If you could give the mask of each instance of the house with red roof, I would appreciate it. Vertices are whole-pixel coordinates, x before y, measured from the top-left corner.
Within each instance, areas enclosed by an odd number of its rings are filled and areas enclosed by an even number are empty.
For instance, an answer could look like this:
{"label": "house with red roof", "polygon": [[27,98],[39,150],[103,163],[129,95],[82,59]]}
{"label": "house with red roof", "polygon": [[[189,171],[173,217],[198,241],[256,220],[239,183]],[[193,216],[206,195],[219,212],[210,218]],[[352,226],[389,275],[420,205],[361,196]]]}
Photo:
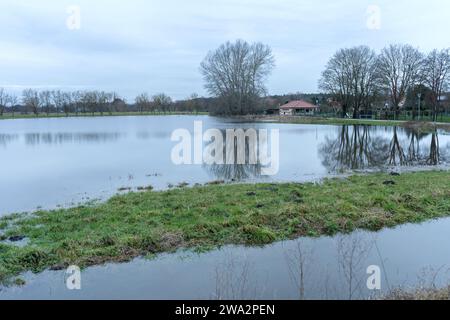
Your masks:
{"label": "house with red roof", "polygon": [[280,115],[282,116],[303,115],[313,115],[318,112],[320,107],[311,103],[307,102],[303,100],[296,100],[286,103],[287,104],[281,106],[280,109]]}

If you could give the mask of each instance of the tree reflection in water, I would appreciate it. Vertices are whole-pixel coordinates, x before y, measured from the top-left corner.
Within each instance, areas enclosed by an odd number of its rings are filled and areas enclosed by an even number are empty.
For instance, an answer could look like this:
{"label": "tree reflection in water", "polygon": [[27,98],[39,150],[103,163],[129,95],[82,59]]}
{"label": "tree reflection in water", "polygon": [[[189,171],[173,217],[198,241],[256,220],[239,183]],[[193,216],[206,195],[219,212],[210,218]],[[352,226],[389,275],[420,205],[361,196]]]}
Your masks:
{"label": "tree reflection in water", "polygon": [[[378,127],[358,126],[344,126],[339,129],[337,138],[327,137],[325,142],[320,146],[319,151],[323,164],[330,172],[340,172],[350,170],[378,168],[393,166],[438,165],[444,160],[439,145],[439,134],[437,130],[431,133],[421,133],[412,129],[401,129],[394,127],[391,132],[392,138],[382,135]],[[428,145],[421,141],[429,136],[432,136]],[[403,134],[408,139],[402,139]]]}
{"label": "tree reflection in water", "polygon": [[0,134],[0,146],[4,146],[5,147],[10,143],[18,139],[19,136],[16,134]]}
{"label": "tree reflection in water", "polygon": [[239,181],[251,179],[256,178],[261,176],[261,164],[255,165],[236,165],[238,164],[232,165],[219,165],[215,164],[213,165],[204,165],[204,168],[217,179],[222,180],[235,181]]}
{"label": "tree reflection in water", "polygon": [[388,152],[389,146],[386,140],[378,136],[373,136],[372,132],[374,128],[366,126],[342,126],[337,137],[333,138],[327,137],[325,143],[319,148],[319,152],[322,158],[323,165],[329,170],[334,172],[382,166],[388,160]]}
{"label": "tree reflection in water", "polygon": [[[237,162],[234,164],[221,164],[203,165],[206,171],[213,175],[217,179],[221,180],[236,181],[249,180],[247,179],[260,178],[261,176],[261,169],[262,167],[260,163],[252,164],[249,163],[250,153],[257,155],[257,159],[260,159],[258,152],[258,145],[253,145],[253,150],[250,150],[250,145],[247,138],[245,146],[245,164],[237,164]],[[236,143],[234,145],[234,159],[238,159],[238,147]],[[225,142],[223,152],[225,160],[227,156],[227,146]],[[226,130],[222,130],[222,136],[225,137],[226,135]]]}
{"label": "tree reflection in water", "polygon": [[440,160],[440,156],[439,139],[438,135],[437,130],[432,133],[431,142],[430,152],[429,157],[427,163],[429,165],[438,165]]}
{"label": "tree reflection in water", "polygon": [[[386,128],[356,125],[339,127],[337,135],[327,136],[323,143],[319,145],[319,156],[322,163],[329,172],[336,173],[355,170],[380,169],[385,168],[411,166],[437,166],[446,161],[448,152],[439,145],[439,130],[427,133],[408,128]],[[204,165],[204,169],[217,179],[229,181],[238,181],[261,178],[261,164],[248,164],[249,147],[247,143],[246,148],[246,156],[247,164],[221,165]],[[281,154],[282,157],[289,157],[291,154]],[[224,155],[226,155],[226,149],[224,145]],[[233,152],[237,152],[236,146]],[[301,144],[300,140],[296,143]]]}
{"label": "tree reflection in water", "polygon": [[25,143],[28,145],[38,145],[42,144],[49,145],[65,144],[70,143],[100,143],[115,142],[125,135],[120,133],[114,132],[110,133],[106,132],[105,133],[101,132],[72,133],[66,133],[60,132],[58,133],[28,133],[24,135],[25,139]]}

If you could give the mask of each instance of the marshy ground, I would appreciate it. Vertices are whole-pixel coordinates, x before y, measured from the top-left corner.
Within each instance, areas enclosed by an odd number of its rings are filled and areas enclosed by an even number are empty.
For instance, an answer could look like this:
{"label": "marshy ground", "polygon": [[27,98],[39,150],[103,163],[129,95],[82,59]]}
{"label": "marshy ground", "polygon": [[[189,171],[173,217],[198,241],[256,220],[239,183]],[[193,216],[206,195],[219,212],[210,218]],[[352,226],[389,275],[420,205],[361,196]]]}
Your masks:
{"label": "marshy ground", "polygon": [[28,240],[22,247],[9,242],[0,242],[0,279],[4,282],[26,271],[39,272],[48,268],[61,269],[73,264],[83,267],[110,262],[125,262],[139,256],[146,256],[186,248],[203,250],[229,244],[262,245],[285,239],[291,239],[303,236],[315,237],[340,233],[348,233],[358,229],[375,230],[407,223],[414,223],[450,215],[450,171],[445,171],[405,173],[401,175],[377,174],[354,176],[343,179],[328,179],[319,184],[310,183],[209,185],[175,189],[161,192],[148,191],[115,196],[104,203],[73,208],[14,215],[0,219],[0,225],[3,240],[19,238]]}

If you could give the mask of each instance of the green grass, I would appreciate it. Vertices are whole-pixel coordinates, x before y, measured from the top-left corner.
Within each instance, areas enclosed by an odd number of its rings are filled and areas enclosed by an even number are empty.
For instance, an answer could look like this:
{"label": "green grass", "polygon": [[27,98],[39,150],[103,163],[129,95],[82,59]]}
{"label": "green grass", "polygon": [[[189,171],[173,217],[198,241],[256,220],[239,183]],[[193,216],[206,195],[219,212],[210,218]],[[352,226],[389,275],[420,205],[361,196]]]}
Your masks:
{"label": "green grass", "polygon": [[154,116],[177,115],[207,115],[207,112],[199,112],[195,113],[185,112],[141,112],[113,112],[111,113],[105,112],[102,114],[98,112],[93,114],[91,113],[77,113],[79,114],[71,113],[67,114],[61,113],[51,113],[48,115],[44,113],[38,115],[30,114],[21,114],[17,113],[13,115],[14,114],[8,113],[4,113],[3,116],[0,116],[0,120],[25,119],[57,118],[78,117],[97,117],[120,116]]}
{"label": "green grass", "polygon": [[[0,243],[0,280],[4,281],[25,271],[39,272],[50,267],[64,268],[72,263],[82,267],[116,261],[128,261],[135,257],[173,251],[180,248],[209,249],[227,244],[262,245],[279,240],[307,236],[333,235],[340,232],[347,233],[358,229],[377,230],[406,223],[414,223],[450,215],[450,171],[407,173],[398,177],[385,174],[375,174],[349,177],[345,179],[329,179],[320,184],[298,184],[212,185],[159,192],[150,191],[116,196],[104,203],[50,211],[40,211],[33,214],[2,218],[0,223],[8,221],[10,225],[4,230],[7,236],[27,236],[29,244],[22,248]],[[388,180],[394,181],[396,185],[388,186],[383,183]]]}

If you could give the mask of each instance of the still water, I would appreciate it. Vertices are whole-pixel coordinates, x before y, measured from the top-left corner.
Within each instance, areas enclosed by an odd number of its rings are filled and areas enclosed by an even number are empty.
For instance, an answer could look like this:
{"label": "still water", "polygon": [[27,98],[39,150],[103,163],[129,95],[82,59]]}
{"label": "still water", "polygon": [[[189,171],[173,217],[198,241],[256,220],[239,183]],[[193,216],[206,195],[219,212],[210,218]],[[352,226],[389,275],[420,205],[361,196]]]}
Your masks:
{"label": "still water", "polygon": [[[0,215],[16,212],[73,205],[95,199],[106,199],[122,188],[135,188],[150,185],[159,190],[184,182],[191,184],[220,180],[238,182],[255,182],[312,181],[356,171],[393,170],[399,171],[420,169],[449,168],[450,135],[445,132],[419,133],[409,129],[359,126],[325,126],[235,122],[225,119],[202,116],[170,116],[166,117],[121,117],[51,119],[0,121]],[[450,219],[443,219],[419,225],[407,225],[377,233],[359,232],[335,237],[305,238],[283,242],[260,248],[230,246],[202,254],[183,252],[161,255],[152,260],[138,259],[126,264],[110,264],[83,270],[81,291],[66,290],[64,272],[46,271],[38,275],[28,273],[23,276],[27,283],[24,287],[0,288],[0,299],[294,299],[351,299],[368,298],[399,286],[445,285],[450,277],[450,232]],[[261,176],[260,167],[251,165],[219,166],[194,165],[178,166],[171,161],[171,152],[176,143],[170,140],[172,132],[178,128],[193,131],[194,121],[202,121],[205,129],[280,129],[280,170],[276,176]],[[382,270],[382,292],[373,292],[366,289],[368,265],[378,265]]]}
{"label": "still water", "polygon": [[[450,268],[450,219],[443,219],[418,225],[406,225],[376,233],[358,232],[349,235],[314,239],[306,238],[278,243],[261,248],[250,248],[230,246],[207,253],[199,254],[183,252],[162,255],[153,260],[137,259],[130,263],[105,265],[86,269],[81,276],[81,291],[71,291],[67,289],[65,271],[46,271],[40,275],[27,274],[23,277],[28,282],[24,287],[0,288],[0,299],[226,299],[364,299],[377,297],[393,288],[401,287],[409,288],[421,285],[428,287],[435,285],[439,287],[449,284]],[[371,291],[367,289],[367,266],[376,265],[381,268],[381,291]]]}
{"label": "still water", "polygon": [[[204,116],[168,116],[164,117],[123,117],[9,120],[0,121],[0,216],[10,213],[35,210],[39,208],[52,209],[58,206],[71,206],[94,199],[105,199],[117,193],[119,189],[152,186],[156,189],[166,189],[169,185],[204,183],[215,180],[237,181],[311,181],[353,170],[372,170],[419,166],[446,166],[450,147],[450,137],[443,132],[420,134],[411,130],[377,127],[329,126],[237,123],[229,120]],[[259,167],[250,165],[222,166],[191,165],[177,166],[171,161],[171,152],[176,143],[171,141],[172,132],[177,129],[187,129],[192,132],[194,127],[194,121],[202,121],[204,129],[215,128],[220,130],[246,128],[280,129],[280,169],[276,176],[261,176]]]}

